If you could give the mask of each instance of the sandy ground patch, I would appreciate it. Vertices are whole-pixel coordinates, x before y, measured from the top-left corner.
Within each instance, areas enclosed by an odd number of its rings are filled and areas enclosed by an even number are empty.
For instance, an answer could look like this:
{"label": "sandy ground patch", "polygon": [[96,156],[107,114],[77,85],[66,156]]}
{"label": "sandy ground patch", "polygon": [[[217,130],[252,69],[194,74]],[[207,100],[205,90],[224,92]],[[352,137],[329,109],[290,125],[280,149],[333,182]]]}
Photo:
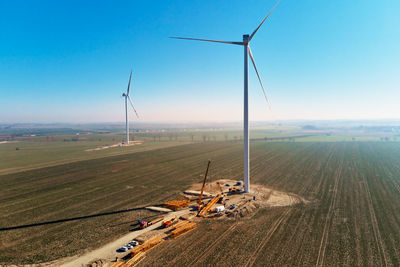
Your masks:
{"label": "sandy ground patch", "polygon": [[[233,180],[221,179],[205,185],[205,190],[210,194],[215,196],[217,194],[221,192],[217,184],[219,181],[222,191],[225,195],[223,203],[217,204],[214,207],[223,205],[226,212],[217,214],[210,213],[208,217],[218,216],[219,217],[225,217],[224,214],[228,217],[243,217],[255,212],[256,209],[262,207],[280,207],[291,206],[300,203],[307,203],[308,201],[297,195],[272,189],[262,185],[254,184],[251,185],[251,192],[248,194],[241,193],[241,194],[229,194],[229,188],[236,188],[243,191],[243,186],[236,181]],[[202,184],[198,183],[193,185],[188,191],[191,192],[200,192]],[[195,199],[199,197],[190,196],[191,199]]]}
{"label": "sandy ground patch", "polygon": [[131,146],[140,145],[144,142],[138,141],[132,141],[128,144],[124,144],[120,143],[111,145],[103,146],[91,149],[84,150],[88,152],[95,151],[103,150],[105,149],[119,147],[126,147]]}
{"label": "sandy ground patch", "polygon": [[0,141],[0,144],[13,143],[17,143],[20,141]]}

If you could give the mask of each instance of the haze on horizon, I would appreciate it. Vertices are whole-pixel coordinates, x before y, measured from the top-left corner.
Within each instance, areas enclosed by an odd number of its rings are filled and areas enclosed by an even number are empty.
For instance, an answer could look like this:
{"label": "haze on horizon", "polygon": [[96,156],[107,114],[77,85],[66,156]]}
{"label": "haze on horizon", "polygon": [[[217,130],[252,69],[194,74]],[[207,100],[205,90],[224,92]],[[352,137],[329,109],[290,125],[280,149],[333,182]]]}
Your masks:
{"label": "haze on horizon", "polygon": [[[171,40],[167,36],[182,36],[234,41],[240,41],[243,34],[252,32],[276,1],[252,1],[244,5],[242,1],[219,2],[211,1],[178,1],[172,2],[158,1],[152,4],[141,1],[127,1],[114,4],[104,1],[89,2],[69,1],[58,2],[4,1],[0,3],[0,122],[122,122],[124,118],[124,103],[121,95],[126,89],[130,70],[133,69],[132,97],[140,116],[140,122],[237,121],[242,120],[243,90],[243,49],[235,46]],[[391,0],[375,1],[370,0],[346,1],[282,1],[257,34],[251,45],[258,69],[271,102],[273,113],[268,110],[254,71],[250,68],[250,120],[255,121],[298,119],[376,119],[400,118],[400,77],[398,73],[400,66],[400,2]],[[132,111],[129,119],[137,122]]]}

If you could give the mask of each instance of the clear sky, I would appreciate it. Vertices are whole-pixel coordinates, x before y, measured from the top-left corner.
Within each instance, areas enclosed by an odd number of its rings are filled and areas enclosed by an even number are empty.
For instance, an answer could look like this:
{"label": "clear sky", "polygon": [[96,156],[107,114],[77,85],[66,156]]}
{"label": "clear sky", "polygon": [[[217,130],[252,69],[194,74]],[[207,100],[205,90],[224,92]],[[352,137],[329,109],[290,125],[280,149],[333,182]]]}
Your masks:
{"label": "clear sky", "polygon": [[[122,94],[126,88],[131,68],[133,70],[132,97],[142,122],[161,121],[237,121],[242,119],[243,101],[243,48],[239,46],[169,39],[168,35],[236,41],[241,41],[243,34],[250,34],[274,5],[277,0],[240,0],[218,1],[205,0],[143,1],[30,1],[0,1],[0,122],[124,122],[124,108]],[[331,0],[282,0],[278,6],[253,39],[251,45],[257,65],[272,106],[272,113],[268,109],[254,71],[250,68],[250,120],[298,119],[361,119],[400,118],[400,0]],[[137,121],[131,109],[130,116],[132,121]]]}

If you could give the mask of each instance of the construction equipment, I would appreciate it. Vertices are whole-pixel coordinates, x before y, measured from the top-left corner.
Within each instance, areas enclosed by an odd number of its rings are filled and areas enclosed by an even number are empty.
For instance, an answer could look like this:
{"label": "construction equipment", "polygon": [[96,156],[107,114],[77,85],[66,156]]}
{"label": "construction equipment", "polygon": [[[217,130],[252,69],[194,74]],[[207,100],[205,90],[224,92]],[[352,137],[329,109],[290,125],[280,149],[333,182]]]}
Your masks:
{"label": "construction equipment", "polygon": [[146,222],[148,221],[142,220],[142,219],[138,221],[140,229],[142,229],[147,228],[147,227],[152,225],[156,223],[161,221],[164,218],[159,218],[157,219],[152,221]]}
{"label": "construction equipment", "polygon": [[164,227],[162,228],[167,228],[176,223],[177,223],[178,219],[177,217],[174,217],[170,219],[163,222],[162,226]]}
{"label": "construction equipment", "polygon": [[222,197],[220,194],[216,194],[218,195],[216,196],[208,202],[208,203],[203,209],[202,208],[198,214],[199,217],[202,217],[207,214],[208,210],[209,212],[210,210]]}
{"label": "construction equipment", "polygon": [[240,194],[241,192],[242,191],[238,188],[236,188],[232,187],[234,188],[229,188],[229,193],[232,194]]}
{"label": "construction equipment", "polygon": [[208,162],[205,174],[203,181],[202,187],[201,190],[198,201],[197,202],[199,206],[198,205],[198,210],[200,210],[203,205],[204,207],[204,204],[202,200],[203,193],[206,181],[209,168],[211,161],[212,160],[208,160]]}
{"label": "construction equipment", "polygon": [[139,220],[138,222],[141,230],[142,229],[143,229],[153,224],[152,223],[151,221],[149,222],[143,220]]}

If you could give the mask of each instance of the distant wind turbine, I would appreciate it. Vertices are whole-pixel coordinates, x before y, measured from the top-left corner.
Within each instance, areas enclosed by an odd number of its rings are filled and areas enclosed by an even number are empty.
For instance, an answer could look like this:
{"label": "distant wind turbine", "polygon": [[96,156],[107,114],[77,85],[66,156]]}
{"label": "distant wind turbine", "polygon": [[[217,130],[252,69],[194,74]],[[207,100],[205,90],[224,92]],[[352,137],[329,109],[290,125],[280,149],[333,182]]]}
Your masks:
{"label": "distant wind turbine", "polygon": [[123,97],[125,97],[125,103],[126,127],[126,144],[129,144],[129,128],[128,111],[128,99],[138,119],[139,117],[139,116],[135,108],[129,95],[131,80],[132,75],[132,71],[131,71],[128,85],[127,90],[127,92],[122,94]]}
{"label": "distant wind turbine", "polygon": [[243,35],[243,41],[239,42],[223,41],[204,39],[193,38],[175,37],[168,37],[170,38],[179,39],[200,41],[221,43],[224,44],[229,44],[240,45],[244,47],[244,189],[246,193],[250,192],[249,156],[249,135],[248,112],[248,59],[249,55],[255,70],[266,100],[269,106],[269,102],[266,94],[259,74],[249,45],[250,42],[256,33],[265,21],[276,7],[281,0],[278,0],[276,4],[253,32],[250,36],[247,34]]}

